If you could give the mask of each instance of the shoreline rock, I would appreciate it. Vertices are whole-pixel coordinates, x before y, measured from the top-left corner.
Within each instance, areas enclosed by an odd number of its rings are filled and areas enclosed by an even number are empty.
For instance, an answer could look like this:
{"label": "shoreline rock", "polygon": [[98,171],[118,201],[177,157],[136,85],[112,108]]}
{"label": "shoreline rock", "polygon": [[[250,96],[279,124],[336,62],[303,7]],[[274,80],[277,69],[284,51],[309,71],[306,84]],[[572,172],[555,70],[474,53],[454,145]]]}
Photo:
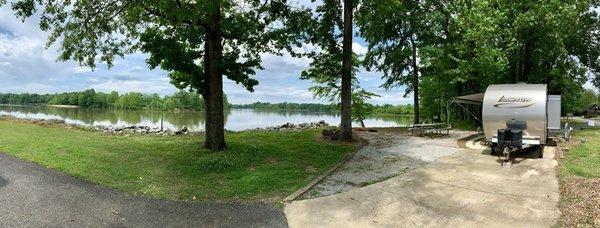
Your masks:
{"label": "shoreline rock", "polygon": [[330,125],[323,120],[316,122],[306,122],[298,124],[289,123],[285,123],[281,125],[254,129],[255,130],[279,131],[294,130],[301,130],[316,129],[329,127]]}
{"label": "shoreline rock", "polygon": [[[91,125],[66,123],[64,120],[56,119],[33,119],[21,118],[5,115],[1,115],[0,119],[11,119],[36,124],[42,126],[60,126],[69,129],[78,128],[97,131],[107,134],[118,135],[128,135],[135,134],[146,135],[150,134],[167,136],[186,135],[200,135],[204,134],[204,131],[191,131],[185,125],[183,128],[175,130],[167,129],[162,130],[158,127],[131,125],[118,126],[112,125]],[[237,131],[233,131],[225,129],[226,133],[231,133],[249,131],[294,131],[301,130],[318,129],[330,127],[328,123],[323,120],[316,122],[306,122],[298,124],[286,123],[280,125]]]}

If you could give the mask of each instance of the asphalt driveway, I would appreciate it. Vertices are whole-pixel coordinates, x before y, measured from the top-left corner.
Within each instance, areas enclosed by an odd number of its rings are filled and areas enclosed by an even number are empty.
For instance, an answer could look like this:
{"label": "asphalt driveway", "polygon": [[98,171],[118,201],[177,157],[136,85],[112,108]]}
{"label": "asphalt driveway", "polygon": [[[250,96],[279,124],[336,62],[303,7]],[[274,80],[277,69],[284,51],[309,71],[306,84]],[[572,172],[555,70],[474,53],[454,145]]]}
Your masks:
{"label": "asphalt driveway", "polygon": [[83,181],[56,171],[47,169],[2,153],[0,153],[0,227],[73,227],[92,226],[129,227],[287,227],[286,220],[281,210],[272,204],[260,203],[191,203],[162,200],[130,195]]}

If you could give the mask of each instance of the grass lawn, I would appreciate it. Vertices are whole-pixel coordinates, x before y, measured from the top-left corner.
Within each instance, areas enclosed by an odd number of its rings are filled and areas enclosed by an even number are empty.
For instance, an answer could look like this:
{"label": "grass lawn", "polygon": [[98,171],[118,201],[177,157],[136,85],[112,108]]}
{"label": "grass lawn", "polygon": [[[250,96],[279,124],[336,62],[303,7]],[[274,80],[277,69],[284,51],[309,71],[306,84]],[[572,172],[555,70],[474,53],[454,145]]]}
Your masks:
{"label": "grass lawn", "polygon": [[560,206],[562,214],[561,222],[563,226],[570,227],[600,227],[600,194],[600,129],[587,129],[589,130],[576,131],[574,135],[575,139],[570,150],[565,152],[565,158],[561,162],[560,172],[561,196],[561,201]]}
{"label": "grass lawn", "polygon": [[324,142],[319,139],[320,130],[272,132],[265,131],[229,133],[225,136],[230,150],[223,152],[211,152],[201,149],[203,138],[199,136],[153,136],[147,135],[115,136],[91,131],[53,126],[43,126],[11,120],[0,120],[0,151],[34,162],[46,167],[56,169],[85,180],[126,192],[160,198],[181,200],[224,201],[277,201],[307,184],[314,178],[337,163],[347,154],[356,149],[355,144],[347,144]]}
{"label": "grass lawn", "polygon": [[600,130],[597,129],[593,130],[584,130],[575,132],[575,137],[579,138],[582,142],[566,153],[564,163],[564,170],[567,175],[573,175],[590,178],[600,178]]}

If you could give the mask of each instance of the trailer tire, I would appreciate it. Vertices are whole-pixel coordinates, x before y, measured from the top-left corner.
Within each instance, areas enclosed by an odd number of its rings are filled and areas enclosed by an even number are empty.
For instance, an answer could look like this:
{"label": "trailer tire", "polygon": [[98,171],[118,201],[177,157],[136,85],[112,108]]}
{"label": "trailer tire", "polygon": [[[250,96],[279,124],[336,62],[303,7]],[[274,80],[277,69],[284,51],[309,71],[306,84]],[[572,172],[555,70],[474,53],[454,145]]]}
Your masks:
{"label": "trailer tire", "polygon": [[491,153],[489,154],[494,155],[501,155],[501,153],[498,149],[498,148],[497,144],[492,143],[490,146]]}

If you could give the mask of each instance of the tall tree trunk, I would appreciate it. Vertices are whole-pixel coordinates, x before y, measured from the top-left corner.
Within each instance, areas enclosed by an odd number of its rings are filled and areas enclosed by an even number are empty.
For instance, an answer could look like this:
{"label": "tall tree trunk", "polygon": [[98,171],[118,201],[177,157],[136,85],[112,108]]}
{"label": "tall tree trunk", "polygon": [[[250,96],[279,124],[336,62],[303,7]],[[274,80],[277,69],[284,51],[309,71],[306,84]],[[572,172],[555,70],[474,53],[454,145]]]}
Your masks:
{"label": "tall tree trunk", "polygon": [[522,78],[520,78],[521,83],[522,82],[529,83],[530,77],[533,71],[533,52],[535,47],[534,45],[534,41],[530,38],[525,41],[524,47],[523,68]]}
{"label": "tall tree trunk", "polygon": [[513,84],[518,82],[519,62],[519,53],[518,51],[514,51],[510,54],[509,61],[509,78]]}
{"label": "tall tree trunk", "polygon": [[352,140],[352,131],[351,108],[352,100],[351,102],[352,58],[352,41],[353,31],[352,33],[353,11],[352,0],[344,0],[344,17],[343,40],[343,53],[342,72],[341,111],[341,140],[348,141]]}
{"label": "tall tree trunk", "polygon": [[204,65],[206,77],[205,88],[206,89],[204,97],[205,105],[205,129],[206,133],[204,145],[204,148],[216,151],[224,150],[226,147],[224,135],[223,90],[222,65],[222,40],[220,0],[211,1],[208,27],[205,33],[205,52]]}
{"label": "tall tree trunk", "polygon": [[410,42],[411,42],[412,50],[412,59],[413,77],[413,81],[414,105],[414,121],[415,125],[420,123],[419,102],[419,67],[417,61],[417,48],[415,43],[413,37],[411,37]]}

